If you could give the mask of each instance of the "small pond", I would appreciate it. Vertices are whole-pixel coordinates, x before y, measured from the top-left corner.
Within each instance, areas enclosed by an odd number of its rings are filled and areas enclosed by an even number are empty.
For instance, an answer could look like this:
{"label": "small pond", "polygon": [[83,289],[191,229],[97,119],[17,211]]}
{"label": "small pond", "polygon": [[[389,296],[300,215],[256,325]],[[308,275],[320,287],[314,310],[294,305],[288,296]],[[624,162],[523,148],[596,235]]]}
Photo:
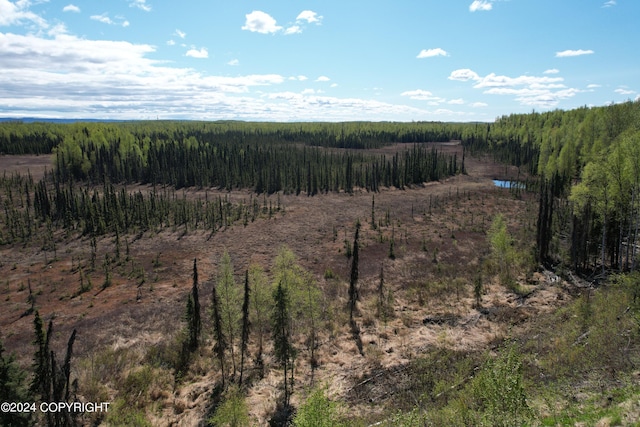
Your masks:
{"label": "small pond", "polygon": [[520,181],[504,180],[500,180],[494,179],[493,182],[495,186],[502,188],[517,188],[524,189],[525,187],[525,183]]}

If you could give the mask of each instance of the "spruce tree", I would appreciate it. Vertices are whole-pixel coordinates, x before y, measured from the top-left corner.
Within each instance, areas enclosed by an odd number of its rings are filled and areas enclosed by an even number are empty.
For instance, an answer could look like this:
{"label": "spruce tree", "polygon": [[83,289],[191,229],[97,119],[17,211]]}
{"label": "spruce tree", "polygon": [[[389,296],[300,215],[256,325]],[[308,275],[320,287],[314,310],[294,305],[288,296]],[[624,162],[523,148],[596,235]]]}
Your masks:
{"label": "spruce tree", "polygon": [[356,303],[359,299],[359,296],[357,288],[358,273],[359,251],[359,236],[360,224],[359,220],[356,224],[356,230],[353,245],[352,259],[350,279],[349,288],[349,311],[350,321],[352,321],[355,308],[356,308]]}
{"label": "spruce tree", "polygon": [[227,346],[227,341],[223,330],[220,307],[220,304],[216,289],[216,285],[214,282],[212,289],[212,303],[213,331],[216,342],[214,346],[214,352],[220,364],[222,381],[222,385],[224,388],[226,376],[224,358],[225,360],[225,353]]}
{"label": "spruce tree", "polygon": [[198,281],[197,260],[194,258],[193,271],[193,284],[190,298],[191,306],[191,312],[188,316],[189,328],[189,346],[191,351],[195,351],[199,344],[199,340],[201,332],[201,324],[200,307],[198,291]]}
{"label": "spruce tree", "polygon": [[46,335],[43,329],[43,323],[38,311],[36,310],[34,317],[34,321],[35,339],[34,343],[36,350],[34,357],[33,368],[34,375],[30,385],[30,392],[36,396],[40,397],[41,401],[49,401],[51,396],[51,374],[49,352],[49,340],[52,330],[52,322],[49,323],[48,332]]}
{"label": "spruce tree", "polygon": [[286,287],[280,282],[273,294],[274,304],[274,308],[272,314],[272,335],[274,346],[275,357],[282,366],[284,373],[284,405],[288,408],[290,400],[290,396],[292,392],[288,384],[288,372],[291,371],[291,386],[293,386],[293,361],[295,357],[296,351],[292,344],[290,309],[291,311],[289,293]]}
{"label": "spruce tree", "polygon": [[241,356],[240,371],[239,384],[242,385],[244,369],[245,356],[247,352],[248,342],[250,330],[249,314],[250,300],[249,270],[245,270],[244,296],[242,310],[242,321],[241,344]]}

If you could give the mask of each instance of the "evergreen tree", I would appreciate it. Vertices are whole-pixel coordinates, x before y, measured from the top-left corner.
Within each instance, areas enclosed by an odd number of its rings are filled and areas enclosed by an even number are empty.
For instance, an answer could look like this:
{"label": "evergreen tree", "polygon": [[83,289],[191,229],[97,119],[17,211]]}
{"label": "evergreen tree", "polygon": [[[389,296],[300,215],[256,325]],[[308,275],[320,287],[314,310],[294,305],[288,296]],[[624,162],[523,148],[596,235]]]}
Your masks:
{"label": "evergreen tree", "polygon": [[222,324],[220,304],[216,289],[216,285],[214,282],[212,289],[212,303],[213,331],[216,342],[214,346],[214,351],[220,365],[221,370],[222,386],[225,386],[226,373],[225,368],[225,353],[227,346],[227,342]]}
{"label": "evergreen tree", "polygon": [[198,279],[197,262],[194,258],[193,271],[193,283],[191,295],[189,300],[191,304],[191,312],[188,316],[189,332],[189,346],[191,351],[195,351],[199,344],[199,340],[201,332],[201,322],[200,307],[198,291]]}
{"label": "evergreen tree", "polygon": [[283,368],[284,376],[284,403],[285,407],[289,406],[292,391],[289,385],[289,380],[288,373],[291,372],[291,388],[293,385],[293,362],[297,352],[292,343],[290,310],[291,312],[289,292],[286,287],[279,283],[273,294],[274,306],[271,317],[272,329],[272,337],[274,345],[274,353],[276,358]]}
{"label": "evergreen tree", "polygon": [[349,311],[350,321],[353,321],[353,317],[356,306],[356,301],[360,300],[357,288],[358,275],[359,249],[359,236],[360,224],[359,220],[356,224],[356,230],[354,238],[353,247],[351,270],[350,276],[349,291]]}
{"label": "evergreen tree", "polygon": [[250,328],[249,314],[250,302],[250,295],[249,272],[247,269],[245,273],[244,294],[242,310],[242,322],[241,345],[241,357],[240,370],[239,385],[242,385],[244,369],[245,357],[247,351]]}
{"label": "evergreen tree", "polygon": [[38,311],[36,310],[34,317],[34,321],[35,339],[34,344],[36,347],[33,364],[33,369],[34,375],[30,387],[30,392],[38,397],[43,401],[49,401],[51,396],[51,370],[49,352],[49,341],[53,326],[50,321],[46,335],[43,329],[43,323]]}

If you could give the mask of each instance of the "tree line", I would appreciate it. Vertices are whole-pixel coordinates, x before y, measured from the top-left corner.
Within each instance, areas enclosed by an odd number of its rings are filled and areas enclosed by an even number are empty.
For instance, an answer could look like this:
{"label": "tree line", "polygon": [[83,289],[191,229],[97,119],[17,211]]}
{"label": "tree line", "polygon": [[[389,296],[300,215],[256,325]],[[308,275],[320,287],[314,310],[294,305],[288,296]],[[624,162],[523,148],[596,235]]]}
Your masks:
{"label": "tree line", "polygon": [[376,192],[381,186],[402,188],[406,186],[440,179],[460,172],[463,167],[455,156],[449,156],[418,144],[390,157],[354,151],[341,151],[272,139],[270,143],[241,143],[225,137],[211,139],[208,134],[192,134],[176,140],[121,138],[112,137],[102,143],[90,133],[77,138],[66,138],[55,150],[55,172],[61,181],[80,180],[98,184],[106,180],[119,183],[168,184],[177,188],[190,187],[216,187],[222,189],[251,189],[257,193],[272,194],[278,192],[313,195],[320,193],[343,191],[352,192],[356,187]]}
{"label": "tree line", "polygon": [[138,140],[142,146],[148,141],[181,141],[194,137],[203,141],[223,140],[236,144],[268,144],[276,141],[326,147],[360,149],[377,148],[394,143],[442,142],[461,139],[463,130],[470,125],[458,123],[426,122],[403,123],[399,122],[280,123],[228,121],[204,122],[164,121],[149,121],[94,123],[49,123],[43,122],[25,123],[18,121],[0,123],[0,154],[42,154],[49,153],[66,138],[71,136],[92,135],[99,143],[111,139],[125,139],[131,137]]}
{"label": "tree line", "polygon": [[118,233],[124,234],[157,231],[168,228],[187,231],[196,229],[216,232],[237,223],[246,225],[260,217],[270,217],[284,208],[280,202],[250,194],[247,201],[232,202],[228,196],[215,196],[203,195],[190,197],[171,187],[153,187],[146,190],[129,191],[125,186],[116,186],[108,181],[97,187],[80,186],[71,181],[61,183],[53,173],[35,183],[32,176],[15,175],[0,177],[0,199],[4,211],[0,215],[0,244],[25,243],[36,237],[54,242],[53,232],[60,229],[93,237]]}

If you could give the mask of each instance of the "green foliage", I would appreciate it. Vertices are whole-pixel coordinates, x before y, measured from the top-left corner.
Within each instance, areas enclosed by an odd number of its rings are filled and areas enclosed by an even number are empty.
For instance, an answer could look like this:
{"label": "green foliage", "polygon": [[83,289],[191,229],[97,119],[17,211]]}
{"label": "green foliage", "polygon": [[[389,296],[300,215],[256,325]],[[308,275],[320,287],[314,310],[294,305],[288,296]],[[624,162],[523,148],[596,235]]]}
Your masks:
{"label": "green foliage", "polygon": [[153,368],[148,365],[145,365],[140,368],[132,371],[125,378],[120,385],[119,390],[121,396],[129,407],[133,407],[141,409],[144,408],[148,400],[148,393],[150,388],[154,382],[154,375]]}
{"label": "green foliage", "polygon": [[277,361],[282,365],[284,374],[284,405],[288,407],[291,390],[289,386],[288,370],[291,372],[291,386],[293,386],[293,360],[295,359],[297,351],[293,345],[292,336],[291,302],[288,289],[282,282],[279,282],[273,294],[274,306],[271,317],[272,335],[274,350],[274,354]]}
{"label": "green foliage", "polygon": [[324,277],[327,281],[328,280],[336,278],[336,275],[330,267],[325,268]]}
{"label": "green foliage", "polygon": [[214,416],[209,419],[210,423],[216,426],[223,427],[242,427],[251,425],[248,413],[248,407],[246,403],[245,398],[240,389],[236,385],[232,385],[224,392],[223,401],[216,409]]}
{"label": "green foliage", "polygon": [[522,363],[519,356],[514,347],[510,347],[495,359],[490,359],[470,384],[469,389],[471,400],[470,407],[477,411],[479,425],[498,426],[508,427],[518,425],[523,425],[532,418],[532,412],[528,404],[523,382]]}
{"label": "green foliage", "polygon": [[[25,380],[26,374],[16,365],[14,355],[5,356],[5,350],[2,342],[0,339],[0,402],[9,402],[22,403],[32,401],[25,384]],[[31,425],[30,413],[15,413],[3,410],[0,414],[0,425],[18,427]]]}
{"label": "green foliage", "polygon": [[515,287],[512,270],[515,259],[515,253],[513,249],[513,240],[507,229],[507,224],[505,219],[501,213],[495,216],[488,233],[487,237],[490,244],[492,260],[498,267],[498,272],[501,282],[505,285],[511,288]]}
{"label": "green foliage", "polygon": [[242,299],[240,287],[236,284],[233,272],[233,267],[229,253],[225,250],[219,265],[216,284],[216,289],[218,293],[220,304],[220,313],[221,325],[225,336],[228,341],[228,347],[230,351],[234,376],[236,371],[236,359],[235,346],[240,334],[241,326],[241,311]]}
{"label": "green foliage", "polygon": [[107,426],[120,427],[120,426],[143,427],[152,427],[152,424],[148,420],[142,410],[129,406],[125,399],[118,398],[109,406],[109,410],[105,421]]}
{"label": "green foliage", "polygon": [[264,338],[267,333],[269,326],[269,316],[271,312],[273,304],[270,285],[262,267],[256,264],[252,264],[249,269],[249,281],[252,291],[250,297],[250,321],[257,336],[257,341],[258,347],[256,357],[256,363],[258,368],[262,374],[263,363],[263,359],[262,355],[264,346]]}
{"label": "green foliage", "polygon": [[536,343],[536,349],[540,351],[539,359],[546,376],[550,378],[571,377],[582,377],[588,373],[608,379],[636,364],[635,349],[639,346],[638,325],[639,314],[633,303],[633,288],[625,287],[631,279],[619,276],[615,285],[607,289],[601,289],[594,292],[586,292],[574,302],[554,315],[553,326],[540,345]]}
{"label": "green foliage", "polygon": [[427,421],[424,413],[416,408],[408,412],[398,412],[389,419],[385,420],[382,425],[388,427],[421,427],[425,426]]}
{"label": "green foliage", "polygon": [[301,406],[297,410],[296,414],[293,420],[293,427],[332,427],[345,426],[349,425],[342,419],[340,407],[338,403],[330,400],[326,395],[326,387],[313,390]]}
{"label": "green foliage", "polygon": [[[380,186],[402,187],[439,179],[457,173],[457,159],[417,145],[389,158],[353,152],[337,153],[317,147],[370,148],[397,142],[447,141],[458,138],[463,125],[419,123],[410,124],[374,123],[331,124],[219,123],[177,123],[165,122],[161,125],[141,122],[136,124],[86,124],[82,127],[69,127],[62,141],[56,148],[56,174],[62,179],[121,182],[165,183],[179,188],[187,186],[254,189],[258,193],[273,193],[280,192],[313,195],[319,192],[340,191],[352,192],[355,186],[376,192]],[[300,146],[300,141],[305,141],[305,146]]]}

